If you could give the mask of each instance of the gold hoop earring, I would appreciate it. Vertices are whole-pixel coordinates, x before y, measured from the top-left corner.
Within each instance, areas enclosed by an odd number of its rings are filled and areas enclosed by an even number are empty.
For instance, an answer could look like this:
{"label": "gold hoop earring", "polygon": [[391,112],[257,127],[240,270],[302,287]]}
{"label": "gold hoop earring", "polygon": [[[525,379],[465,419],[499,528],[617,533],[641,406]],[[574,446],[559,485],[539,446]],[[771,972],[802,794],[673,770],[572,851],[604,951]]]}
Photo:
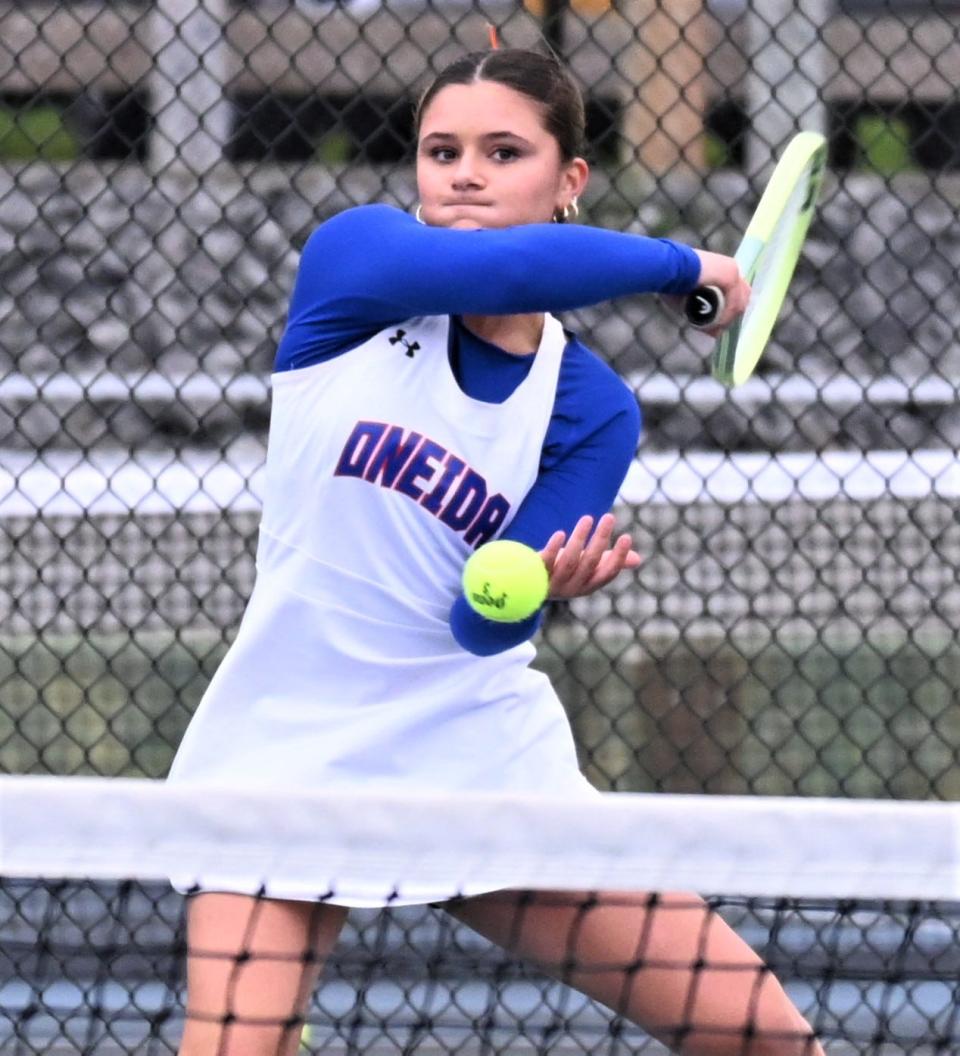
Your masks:
{"label": "gold hoop earring", "polygon": [[415,218],[418,223],[424,224],[424,221],[422,217],[422,204],[418,204],[415,211]]}
{"label": "gold hoop earring", "polygon": [[564,206],[562,210],[558,208],[553,217],[553,222],[566,223],[572,219],[576,219],[579,215],[579,206],[575,197],[568,205]]}

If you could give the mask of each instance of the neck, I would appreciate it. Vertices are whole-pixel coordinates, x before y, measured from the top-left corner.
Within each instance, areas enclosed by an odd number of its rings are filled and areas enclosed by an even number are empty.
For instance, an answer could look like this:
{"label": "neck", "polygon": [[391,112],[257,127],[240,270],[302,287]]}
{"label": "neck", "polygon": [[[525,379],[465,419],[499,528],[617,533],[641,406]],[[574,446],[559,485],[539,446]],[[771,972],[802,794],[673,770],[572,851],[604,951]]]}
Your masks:
{"label": "neck", "polygon": [[487,316],[470,315],[461,317],[464,325],[475,335],[509,353],[516,355],[529,355],[537,352],[543,332],[544,318],[542,313]]}

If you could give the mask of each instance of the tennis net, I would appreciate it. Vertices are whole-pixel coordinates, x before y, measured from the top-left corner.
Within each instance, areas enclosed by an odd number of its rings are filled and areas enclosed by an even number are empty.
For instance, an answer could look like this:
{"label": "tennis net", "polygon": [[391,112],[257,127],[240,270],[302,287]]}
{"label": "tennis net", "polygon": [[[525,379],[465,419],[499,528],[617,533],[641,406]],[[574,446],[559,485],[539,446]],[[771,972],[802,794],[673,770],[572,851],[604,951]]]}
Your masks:
{"label": "tennis net", "polygon": [[[942,1056],[960,1049],[960,804],[621,794],[561,803],[538,797],[353,794],[299,795],[121,779],[5,777],[0,789],[0,1053],[174,1053],[188,1021],[227,1032],[201,1034],[200,1052],[232,1053],[238,1029],[253,1023],[265,1052],[406,1053],[471,1056],[679,1051],[744,1056],[814,1054],[808,1022],[830,1056]],[[242,937],[232,941],[229,925],[186,927],[187,892],[244,892]],[[268,896],[295,896],[311,939],[290,950],[268,932]],[[267,1013],[248,1004],[251,989],[262,994],[276,976],[255,976],[259,965],[294,972],[306,1003]],[[223,1001],[188,999],[184,969],[189,949],[194,964],[220,966]],[[756,963],[742,962],[713,933],[719,916],[760,956]],[[777,979],[804,1019],[789,1020],[769,1004]],[[355,904],[334,947],[341,898]],[[331,938],[328,957],[316,935]]]}

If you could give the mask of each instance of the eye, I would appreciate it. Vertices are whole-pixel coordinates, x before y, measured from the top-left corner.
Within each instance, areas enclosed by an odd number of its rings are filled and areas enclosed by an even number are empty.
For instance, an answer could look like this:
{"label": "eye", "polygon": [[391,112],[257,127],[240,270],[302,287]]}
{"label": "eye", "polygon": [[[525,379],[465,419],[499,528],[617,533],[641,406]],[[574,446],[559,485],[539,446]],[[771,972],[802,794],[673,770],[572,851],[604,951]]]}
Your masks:
{"label": "eye", "polygon": [[429,156],[434,160],[442,163],[453,161],[456,157],[456,153],[453,148],[444,146],[434,148],[429,151]]}
{"label": "eye", "polygon": [[508,162],[520,157],[520,151],[513,147],[503,146],[495,148],[493,152],[493,157],[500,162]]}

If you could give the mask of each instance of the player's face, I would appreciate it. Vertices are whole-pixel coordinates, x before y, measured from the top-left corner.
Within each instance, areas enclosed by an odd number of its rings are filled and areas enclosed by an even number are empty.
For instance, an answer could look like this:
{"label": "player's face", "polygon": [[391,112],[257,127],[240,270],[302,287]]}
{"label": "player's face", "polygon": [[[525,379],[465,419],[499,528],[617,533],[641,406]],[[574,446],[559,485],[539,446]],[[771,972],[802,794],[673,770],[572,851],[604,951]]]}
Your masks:
{"label": "player's face", "polygon": [[467,85],[449,85],[438,92],[422,116],[417,156],[417,176],[423,220],[430,225],[468,229],[493,228],[550,221],[584,188],[588,169],[583,159],[563,162],[557,141],[544,127],[542,109],[537,102],[511,88],[495,83],[482,81]]}

